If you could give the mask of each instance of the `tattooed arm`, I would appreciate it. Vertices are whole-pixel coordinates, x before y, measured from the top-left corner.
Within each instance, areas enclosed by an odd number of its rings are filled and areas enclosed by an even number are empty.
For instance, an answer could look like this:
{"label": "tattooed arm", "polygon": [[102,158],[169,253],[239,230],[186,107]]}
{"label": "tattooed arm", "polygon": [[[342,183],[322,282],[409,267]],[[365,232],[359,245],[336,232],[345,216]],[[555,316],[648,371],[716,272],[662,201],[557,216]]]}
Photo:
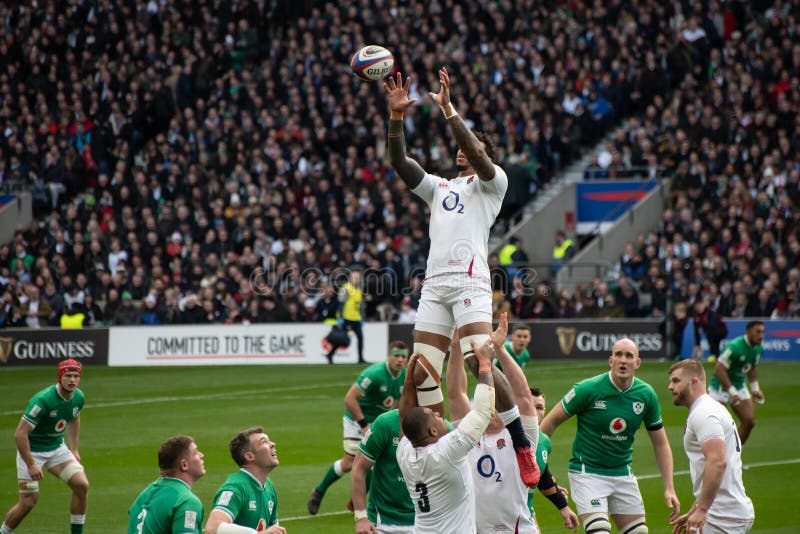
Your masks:
{"label": "tattooed arm", "polygon": [[407,77],[404,84],[402,74],[398,72],[396,78],[390,77],[384,86],[387,91],[389,106],[391,110],[388,134],[388,151],[390,162],[398,175],[409,188],[413,189],[417,187],[423,179],[425,172],[415,160],[407,156],[403,125],[403,117],[405,112],[417,99],[408,99],[408,91],[410,86],[411,78]]}
{"label": "tattooed arm", "polygon": [[442,67],[439,71],[439,77],[441,86],[439,94],[430,93],[430,95],[442,109],[456,141],[459,147],[473,169],[481,180],[486,181],[492,180],[496,174],[494,165],[484,149],[482,144],[458,114],[450,102],[449,77],[446,68]]}

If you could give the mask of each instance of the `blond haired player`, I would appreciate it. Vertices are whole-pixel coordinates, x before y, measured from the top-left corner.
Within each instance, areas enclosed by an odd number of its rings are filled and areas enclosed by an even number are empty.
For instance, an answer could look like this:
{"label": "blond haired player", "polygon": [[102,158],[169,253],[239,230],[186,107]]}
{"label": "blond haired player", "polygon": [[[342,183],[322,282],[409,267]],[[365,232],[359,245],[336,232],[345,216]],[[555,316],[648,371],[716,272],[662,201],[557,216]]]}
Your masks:
{"label": "blond haired player", "polygon": [[734,420],[725,407],[706,394],[706,378],[702,365],[694,360],[682,360],[669,369],[669,387],[675,406],[686,406],[689,410],[683,441],[689,464],[695,502],[687,513],[673,521],[676,532],[714,534],[745,534],[750,531],[754,520],[754,510],[752,502],[745,492],[742,479],[741,444]]}

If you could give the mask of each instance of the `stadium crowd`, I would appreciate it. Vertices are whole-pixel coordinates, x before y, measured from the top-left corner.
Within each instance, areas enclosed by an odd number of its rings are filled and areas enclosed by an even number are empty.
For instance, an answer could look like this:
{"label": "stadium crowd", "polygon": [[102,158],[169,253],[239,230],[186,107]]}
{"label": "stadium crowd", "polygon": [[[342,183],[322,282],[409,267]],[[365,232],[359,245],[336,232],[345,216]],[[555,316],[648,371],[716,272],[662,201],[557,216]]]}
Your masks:
{"label": "stadium crowd", "polygon": [[619,282],[610,289],[602,280],[579,291],[593,310],[590,314],[664,317],[668,298],[676,305],[676,320],[685,324],[687,314],[698,318],[705,328],[719,328],[719,317],[797,317],[800,313],[800,247],[797,206],[800,201],[800,124],[797,113],[800,102],[800,36],[796,33],[798,2],[785,2],[747,8],[743,3],[730,5],[735,22],[711,10],[700,23],[689,14],[676,13],[668,20],[671,27],[679,28],[681,16],[687,21],[676,48],[666,56],[658,54],[647,59],[661,78],[667,74],[662,65],[677,65],[670,75],[674,91],[665,97],[658,94],[642,113],[629,118],[611,134],[606,151],[586,169],[585,178],[622,178],[663,173],[670,178],[672,192],[659,229],[626,245],[618,262]]}
{"label": "stadium crowd", "polygon": [[[397,67],[413,77],[412,93],[420,102],[405,122],[414,142],[409,148],[425,168],[448,174],[451,140],[425,92],[436,87],[438,60],[461,80],[453,97],[473,126],[493,134],[511,181],[504,213],[509,215],[586,146],[597,142],[619,118],[630,117],[611,139],[615,163],[586,170],[594,176],[611,175],[621,166],[662,166],[674,174],[674,198],[659,235],[641,236],[622,260],[620,283],[552,294],[544,283],[534,289],[498,271],[496,308],[518,318],[614,313],[656,315],[664,292],[688,301],[701,294],[737,305],[737,295],[773,290],[766,298],[790,314],[798,310],[787,289],[800,275],[793,267],[798,245],[792,231],[798,172],[794,167],[797,43],[794,2],[772,7],[762,2],[689,2],[672,5],[644,0],[633,11],[623,2],[517,2],[475,3],[406,1],[353,3],[236,1],[90,2],[74,0],[0,8],[5,37],[0,43],[0,61],[8,67],[0,75],[0,185],[30,189],[35,198],[36,220],[0,250],[0,326],[56,325],[69,310],[83,311],[89,324],[316,321],[336,316],[335,288],[350,268],[365,269],[366,318],[414,317],[428,245],[425,208],[395,178],[385,159],[386,108],[381,84],[360,82],[349,73],[349,58],[362,43],[382,43],[395,53]],[[649,308],[638,301],[641,292],[652,295]]]}

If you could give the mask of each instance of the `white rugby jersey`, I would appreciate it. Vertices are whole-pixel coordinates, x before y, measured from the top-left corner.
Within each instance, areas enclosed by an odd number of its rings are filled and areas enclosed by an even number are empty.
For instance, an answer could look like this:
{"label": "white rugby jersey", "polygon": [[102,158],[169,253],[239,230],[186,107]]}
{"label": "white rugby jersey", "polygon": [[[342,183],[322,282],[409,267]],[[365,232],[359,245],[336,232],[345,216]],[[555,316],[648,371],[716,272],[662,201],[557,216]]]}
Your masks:
{"label": "white rugby jersey", "polygon": [[[537,532],[531,513],[527,505],[528,489],[521,480],[519,468],[509,431],[504,428],[501,432],[494,434],[484,434],[479,442],[470,451],[468,456],[472,472],[476,498],[476,524],[478,534],[501,532],[517,532],[521,534],[531,534]],[[525,433],[531,437],[528,428]],[[538,434],[538,426],[534,432]]]}
{"label": "white rugby jersey", "polygon": [[431,244],[427,262],[426,278],[447,273],[464,273],[489,278],[488,257],[488,242],[490,229],[500,210],[508,185],[507,174],[495,164],[495,177],[489,181],[483,181],[476,175],[459,177],[449,180],[426,173],[419,185],[412,191],[430,205],[431,215],[429,233]]}
{"label": "white rugby jersey", "polygon": [[754,520],[754,509],[751,500],[745,493],[742,478],[741,446],[734,420],[724,406],[714,400],[707,394],[703,394],[690,407],[684,438],[684,445],[690,464],[690,471],[695,499],[700,496],[706,459],[702,452],[701,447],[706,440],[714,438],[725,441],[727,464],[717,496],[708,512],[708,519],[730,519]]}
{"label": "white rugby jersey", "polygon": [[472,477],[466,454],[475,446],[475,440],[457,427],[430,446],[415,448],[405,435],[401,439],[397,449],[397,459],[415,508],[415,532],[429,534],[438,533],[445,534],[456,533],[471,534],[475,533],[475,497]]}

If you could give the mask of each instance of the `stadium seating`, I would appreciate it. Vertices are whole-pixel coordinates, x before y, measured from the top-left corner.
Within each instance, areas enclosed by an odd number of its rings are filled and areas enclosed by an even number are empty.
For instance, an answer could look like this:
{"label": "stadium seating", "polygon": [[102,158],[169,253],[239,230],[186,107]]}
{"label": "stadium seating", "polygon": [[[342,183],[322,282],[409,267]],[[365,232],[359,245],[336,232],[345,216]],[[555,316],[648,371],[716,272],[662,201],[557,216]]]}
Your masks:
{"label": "stadium seating", "polygon": [[[53,309],[47,321],[56,325],[66,305],[83,306],[91,324],[297,321],[322,320],[330,310],[322,304],[326,286],[337,282],[342,269],[357,266],[375,274],[366,278],[367,317],[390,317],[423,269],[428,246],[425,208],[395,177],[385,158],[386,109],[380,84],[360,82],[348,73],[349,56],[362,44],[376,41],[394,51],[398,67],[414,77],[413,94],[421,99],[406,123],[410,151],[430,172],[450,172],[455,148],[438,111],[424,96],[436,85],[436,67],[446,63],[454,79],[453,102],[472,126],[492,133],[515,185],[545,182],[623,117],[632,117],[619,141],[620,162],[635,164],[652,159],[675,170],[675,213],[706,222],[703,201],[726,212],[719,218],[729,227],[728,212],[754,188],[774,195],[776,215],[793,209],[798,170],[794,170],[795,59],[787,15],[737,2],[714,4],[708,12],[676,14],[662,2],[643,1],[635,14],[624,11],[621,3],[589,7],[582,2],[400,3],[241,2],[212,7],[213,2],[150,2],[133,11],[130,3],[111,0],[99,8],[83,2],[63,13],[59,4],[20,9],[0,6],[9,31],[0,46],[0,97],[4,135],[0,137],[0,183],[24,183],[34,195],[37,219],[0,250],[0,326],[26,324],[20,312],[34,284]],[[748,158],[734,157],[739,186],[710,162],[722,166],[731,142],[749,150]],[[751,199],[753,218],[740,217],[754,242],[765,239],[756,222],[760,204]],[[522,187],[509,196],[504,216],[520,206],[530,188]],[[772,237],[792,248],[791,217]],[[773,52],[783,68],[752,55],[756,47]],[[565,300],[552,308],[579,308],[574,295],[561,295]],[[761,267],[751,270],[750,285],[763,284]],[[791,278],[792,255],[787,254],[785,267],[772,267]],[[772,183],[783,175],[786,186],[763,184],[770,166]],[[706,37],[688,26],[696,14]],[[709,143],[717,144],[716,157],[708,157]],[[498,307],[513,297],[500,294]]]}

